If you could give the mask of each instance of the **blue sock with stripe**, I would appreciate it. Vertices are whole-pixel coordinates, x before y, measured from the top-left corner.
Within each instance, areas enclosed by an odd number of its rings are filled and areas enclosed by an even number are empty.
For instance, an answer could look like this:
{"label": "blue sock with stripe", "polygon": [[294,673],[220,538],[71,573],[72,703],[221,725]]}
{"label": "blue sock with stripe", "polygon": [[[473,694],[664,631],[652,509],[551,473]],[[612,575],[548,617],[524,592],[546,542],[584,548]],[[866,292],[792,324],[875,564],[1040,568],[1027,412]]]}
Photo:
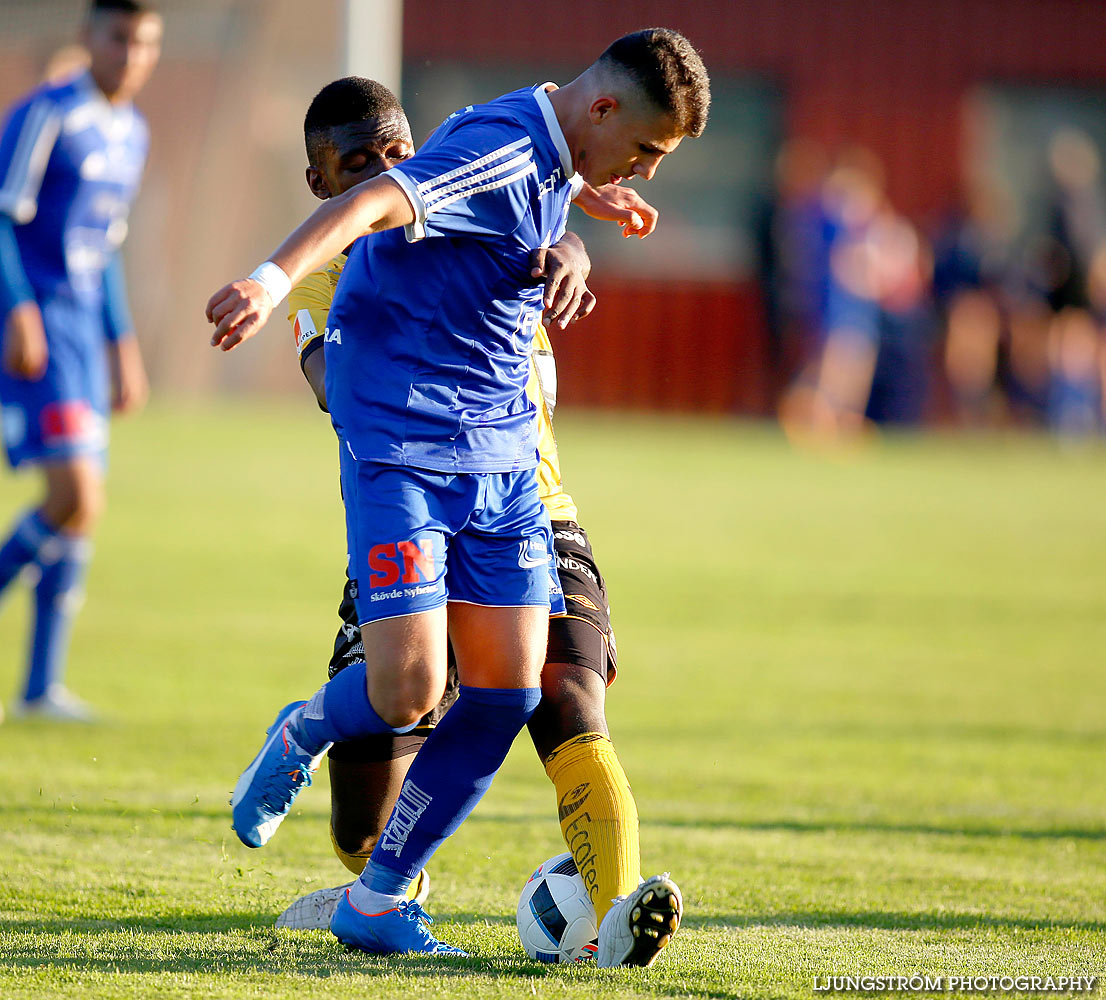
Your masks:
{"label": "blue sock with stripe", "polygon": [[399,728],[390,727],[374,710],[367,693],[367,669],[364,663],[347,666],[321,687],[309,701],[289,718],[289,731],[301,748],[314,755],[323,751],[329,744],[356,739],[370,735],[388,733],[402,734],[414,729],[418,723]]}
{"label": "blue sock with stripe", "polygon": [[371,907],[380,897],[401,895],[443,841],[457,829],[487,790],[514,740],[529,719],[541,698],[540,688],[490,689],[461,686],[456,703],[449,709],[422,746],[404,781],[398,800],[361,877],[350,890],[350,902]]}
{"label": "blue sock with stripe", "polygon": [[57,532],[45,522],[38,511],[34,510],[26,513],[17,521],[8,537],[0,548],[0,591],[3,591],[22,569],[33,561],[44,543],[57,536]]}
{"label": "blue sock with stripe", "polygon": [[72,622],[83,598],[83,584],[91,554],[91,543],[86,537],[57,534],[48,543],[41,546],[36,560],[42,572],[34,592],[34,619],[24,700],[32,701],[43,696],[51,685],[62,682]]}

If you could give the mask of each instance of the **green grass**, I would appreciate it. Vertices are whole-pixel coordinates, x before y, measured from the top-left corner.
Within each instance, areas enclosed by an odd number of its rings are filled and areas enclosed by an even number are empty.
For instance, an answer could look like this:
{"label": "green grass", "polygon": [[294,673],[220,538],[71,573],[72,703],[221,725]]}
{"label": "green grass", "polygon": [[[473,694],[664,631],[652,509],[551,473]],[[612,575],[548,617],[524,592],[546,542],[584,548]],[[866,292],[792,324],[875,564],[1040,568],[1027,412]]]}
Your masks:
{"label": "green grass", "polygon": [[[166,406],[116,426],[108,508],[75,640],[70,682],[108,716],[98,728],[0,725],[0,997],[810,997],[815,977],[833,974],[1098,974],[1106,972],[1106,454],[1097,448],[1071,454],[1041,439],[889,439],[846,459],[795,454],[774,431],[726,422],[562,415],[564,465],[612,592],[622,671],[608,701],[612,730],[638,797],[645,872],[671,868],[686,893],[685,928],[652,971],[546,967],[526,960],[514,939],[513,906],[530,868],[560,849],[551,790],[530,747],[520,740],[484,803],[433,861],[435,929],[475,955],[463,963],[348,954],[324,933],[274,932],[271,919],[296,894],[344,879],[328,843],[326,778],[302,796],[279,836],[262,852],[241,848],[230,830],[226,795],[279,704],[312,691],[324,676],[344,560],[332,437],[322,418],[305,403]],[[20,592],[0,612],[0,692],[16,689],[27,601]],[[1,479],[0,510],[4,523],[34,492],[32,479]]]}

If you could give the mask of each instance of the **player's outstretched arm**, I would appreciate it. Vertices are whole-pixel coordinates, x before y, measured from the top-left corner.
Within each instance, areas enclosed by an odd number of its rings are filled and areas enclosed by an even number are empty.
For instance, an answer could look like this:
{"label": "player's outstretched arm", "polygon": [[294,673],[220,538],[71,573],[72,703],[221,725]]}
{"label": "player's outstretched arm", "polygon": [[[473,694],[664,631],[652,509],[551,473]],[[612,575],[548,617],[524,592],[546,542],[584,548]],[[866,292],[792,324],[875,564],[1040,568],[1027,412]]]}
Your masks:
{"label": "player's outstretched arm", "polygon": [[575,233],[566,232],[559,242],[548,248],[539,248],[531,253],[532,277],[545,279],[543,301],[545,318],[551,324],[555,323],[563,329],[573,322],[589,314],[597,301],[585,283],[591,271],[591,263],[583,242]]}
{"label": "player's outstretched arm", "polygon": [[415,221],[414,210],[399,185],[382,175],[323,202],[277,249],[254,275],[227,284],[208,299],[206,317],[216,328],[210,343],[224,351],[230,351],[258,331],[290,287],[324,264],[360,236],[410,224]]}
{"label": "player's outstretched arm", "polygon": [[596,188],[586,183],[573,203],[590,216],[602,221],[613,221],[623,227],[623,237],[634,235],[643,238],[654,232],[660,213],[633,188],[609,183]]}

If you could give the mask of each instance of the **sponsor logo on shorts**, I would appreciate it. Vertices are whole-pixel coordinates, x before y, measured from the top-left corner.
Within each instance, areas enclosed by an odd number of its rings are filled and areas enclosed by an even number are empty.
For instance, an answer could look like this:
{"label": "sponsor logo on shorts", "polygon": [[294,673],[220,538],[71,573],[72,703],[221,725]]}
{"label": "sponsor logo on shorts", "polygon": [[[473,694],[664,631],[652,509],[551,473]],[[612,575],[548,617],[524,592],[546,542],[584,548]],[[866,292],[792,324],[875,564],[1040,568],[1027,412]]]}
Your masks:
{"label": "sponsor logo on shorts", "polygon": [[40,417],[40,425],[43,441],[48,446],[78,444],[90,447],[103,445],[105,438],[104,422],[85,400],[69,400],[50,404],[43,408]]}
{"label": "sponsor logo on shorts", "polygon": [[564,596],[568,599],[583,605],[588,608],[596,612],[600,612],[600,610],[590,599],[583,595],[573,594],[567,594]]}
{"label": "sponsor logo on shorts", "polygon": [[7,445],[13,448],[22,444],[26,435],[26,420],[23,410],[17,407],[4,407],[2,413],[2,426],[3,438]]}
{"label": "sponsor logo on shorts", "polygon": [[557,570],[573,571],[581,573],[597,584],[599,583],[597,574],[585,563],[569,555],[557,552]]}
{"label": "sponsor logo on shorts", "polygon": [[392,814],[380,838],[380,850],[392,852],[398,858],[415,824],[432,801],[432,797],[408,780],[403,785]]}
{"label": "sponsor logo on shorts", "polygon": [[368,554],[368,565],[371,571],[368,577],[369,599],[373,603],[406,598],[411,599],[441,593],[442,582],[437,579],[436,545],[434,535],[420,539],[380,544],[372,547]]}
{"label": "sponsor logo on shorts", "polygon": [[582,548],[587,548],[587,541],[582,532],[577,531],[559,530],[554,532],[555,539],[574,542]]}
{"label": "sponsor logo on shorts", "polygon": [[547,546],[544,537],[538,536],[533,536],[518,543],[520,547],[519,564],[521,568],[530,568],[548,565],[550,560]]}
{"label": "sponsor logo on shorts", "polygon": [[368,565],[371,571],[368,579],[369,589],[390,588],[401,582],[411,584],[435,580],[436,572],[435,540],[432,535],[421,539],[374,545],[368,552]]}

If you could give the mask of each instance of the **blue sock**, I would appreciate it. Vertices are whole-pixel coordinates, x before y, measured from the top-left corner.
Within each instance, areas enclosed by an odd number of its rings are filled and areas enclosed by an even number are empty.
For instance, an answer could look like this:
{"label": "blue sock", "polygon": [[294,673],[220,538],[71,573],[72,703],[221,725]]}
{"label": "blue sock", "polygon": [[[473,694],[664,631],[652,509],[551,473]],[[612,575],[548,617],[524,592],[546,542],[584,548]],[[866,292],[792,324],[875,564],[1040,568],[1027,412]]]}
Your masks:
{"label": "blue sock", "polygon": [[362,663],[347,666],[320,688],[307,704],[289,719],[289,728],[297,743],[305,750],[313,754],[319,753],[330,743],[346,741],[374,734],[410,732],[418,723],[399,728],[390,727],[374,710],[367,695],[366,665]]}
{"label": "blue sock", "polygon": [[33,561],[42,545],[50,539],[56,536],[57,532],[44,521],[38,511],[30,511],[16,522],[11,533],[0,548],[0,592],[18,575],[18,573],[27,565]]}
{"label": "blue sock", "polygon": [[34,593],[34,621],[24,699],[30,701],[43,696],[51,684],[60,683],[63,677],[72,621],[82,599],[82,585],[91,553],[91,545],[85,537],[56,535],[51,543],[40,548],[38,559],[41,575]]}
{"label": "blue sock", "polygon": [[372,891],[395,895],[403,892],[444,840],[456,830],[484,795],[512,744],[540,701],[540,688],[508,689],[488,689],[460,686],[459,697],[427,739],[408,772],[396,804],[361,877],[362,884]]}

